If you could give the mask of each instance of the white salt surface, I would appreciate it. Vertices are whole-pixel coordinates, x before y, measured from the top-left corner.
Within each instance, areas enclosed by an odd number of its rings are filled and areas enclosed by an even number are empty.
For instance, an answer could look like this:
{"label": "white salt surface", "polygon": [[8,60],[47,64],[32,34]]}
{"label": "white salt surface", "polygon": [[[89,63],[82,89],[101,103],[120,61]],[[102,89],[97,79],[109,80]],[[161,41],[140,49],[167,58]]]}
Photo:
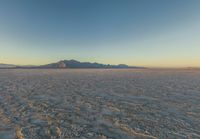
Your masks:
{"label": "white salt surface", "polygon": [[140,70],[130,69],[68,69],[64,70],[48,69],[13,69],[7,70],[0,70],[0,139],[11,139],[17,137],[20,139],[51,139],[58,138],[63,139],[67,138],[78,139],[110,139],[157,138],[200,138],[200,70],[181,70],[147,69]]}

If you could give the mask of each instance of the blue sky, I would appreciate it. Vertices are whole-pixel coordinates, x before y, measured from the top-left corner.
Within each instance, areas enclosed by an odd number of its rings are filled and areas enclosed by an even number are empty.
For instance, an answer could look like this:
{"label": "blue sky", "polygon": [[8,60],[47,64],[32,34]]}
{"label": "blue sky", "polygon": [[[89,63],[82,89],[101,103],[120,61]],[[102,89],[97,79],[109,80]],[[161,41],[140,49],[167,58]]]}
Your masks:
{"label": "blue sky", "polygon": [[76,59],[82,61],[98,62],[103,63],[117,64],[122,63],[139,66],[160,67],[171,67],[200,66],[200,0],[41,0],[0,0],[0,63],[25,64],[34,64],[38,65],[58,61],[64,59]]}

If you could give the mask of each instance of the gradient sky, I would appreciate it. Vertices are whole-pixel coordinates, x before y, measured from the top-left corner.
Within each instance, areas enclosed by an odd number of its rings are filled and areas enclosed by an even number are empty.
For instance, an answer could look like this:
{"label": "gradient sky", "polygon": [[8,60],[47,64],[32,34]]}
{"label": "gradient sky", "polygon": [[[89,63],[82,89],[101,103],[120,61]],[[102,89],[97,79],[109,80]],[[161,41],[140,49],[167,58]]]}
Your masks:
{"label": "gradient sky", "polygon": [[117,64],[121,63],[138,66],[163,67],[185,67],[189,66],[200,67],[200,0],[0,0],[0,63],[28,65],[32,64],[39,65],[54,62],[65,59],[74,59],[82,61],[86,61],[104,63]]}

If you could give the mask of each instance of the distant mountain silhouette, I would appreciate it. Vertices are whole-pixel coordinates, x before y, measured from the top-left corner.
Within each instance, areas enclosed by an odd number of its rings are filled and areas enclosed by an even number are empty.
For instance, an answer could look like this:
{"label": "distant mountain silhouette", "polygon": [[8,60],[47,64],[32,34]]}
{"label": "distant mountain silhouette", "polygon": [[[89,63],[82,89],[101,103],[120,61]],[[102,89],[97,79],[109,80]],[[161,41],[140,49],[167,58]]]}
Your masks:
{"label": "distant mountain silhouette", "polygon": [[81,62],[74,60],[63,60],[56,63],[53,63],[45,65],[39,66],[41,68],[143,68],[141,67],[131,67],[127,65],[123,64],[115,65],[105,64],[95,63],[85,62]]}
{"label": "distant mountain silhouette", "polygon": [[38,68],[36,69],[41,68],[145,68],[143,67],[138,67],[130,66],[123,64],[116,65],[104,64],[97,63],[83,62],[78,61],[74,60],[64,60],[57,62],[39,66],[29,65],[25,65],[21,66],[9,64],[0,64],[0,69],[11,68],[18,68],[27,69]]}
{"label": "distant mountain silhouette", "polygon": [[0,68],[15,68],[16,66],[17,65],[8,64],[4,64],[0,63]]}

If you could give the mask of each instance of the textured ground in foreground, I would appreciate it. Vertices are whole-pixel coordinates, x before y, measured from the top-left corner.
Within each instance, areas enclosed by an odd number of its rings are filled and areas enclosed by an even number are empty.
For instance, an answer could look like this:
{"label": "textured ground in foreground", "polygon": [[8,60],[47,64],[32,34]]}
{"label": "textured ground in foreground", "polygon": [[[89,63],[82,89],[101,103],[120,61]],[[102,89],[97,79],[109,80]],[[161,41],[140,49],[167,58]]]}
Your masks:
{"label": "textured ground in foreground", "polygon": [[46,70],[17,69],[13,70],[0,70],[0,139],[12,139],[16,137],[20,139],[43,139],[53,138],[97,139],[117,139],[150,138],[154,139],[159,138],[200,138],[200,70],[108,70],[71,70]]}

